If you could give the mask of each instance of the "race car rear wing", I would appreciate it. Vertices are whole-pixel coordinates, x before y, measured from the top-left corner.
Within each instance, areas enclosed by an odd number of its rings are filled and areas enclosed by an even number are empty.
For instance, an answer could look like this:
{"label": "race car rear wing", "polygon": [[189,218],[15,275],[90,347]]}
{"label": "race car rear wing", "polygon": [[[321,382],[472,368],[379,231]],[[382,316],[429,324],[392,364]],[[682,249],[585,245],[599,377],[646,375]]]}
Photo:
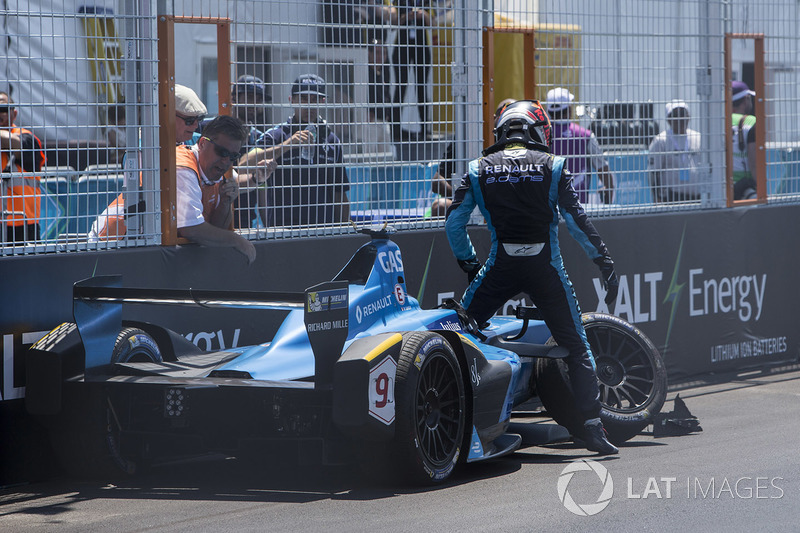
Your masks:
{"label": "race car rear wing", "polygon": [[185,289],[158,289],[126,288],[101,284],[100,278],[116,278],[120,276],[100,276],[76,283],[73,290],[74,299],[83,303],[91,302],[102,303],[133,303],[175,305],[196,305],[204,307],[237,308],[287,310],[303,308],[305,300],[305,293],[254,291],[228,291]]}
{"label": "race car rear wing", "polygon": [[122,327],[122,303],[163,305],[198,306],[210,308],[224,308],[278,310],[304,309],[307,295],[301,292],[229,291],[186,289],[150,289],[121,287],[121,275],[92,277],[75,283],[73,287],[73,316],[85,349],[85,371],[88,376],[93,370],[108,364],[118,334]]}

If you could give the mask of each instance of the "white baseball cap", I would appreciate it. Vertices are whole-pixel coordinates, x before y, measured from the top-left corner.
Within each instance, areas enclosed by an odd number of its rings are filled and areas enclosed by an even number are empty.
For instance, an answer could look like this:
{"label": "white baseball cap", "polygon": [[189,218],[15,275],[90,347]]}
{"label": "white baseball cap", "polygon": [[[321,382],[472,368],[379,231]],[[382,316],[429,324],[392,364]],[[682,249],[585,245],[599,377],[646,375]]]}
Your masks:
{"label": "white baseball cap", "polygon": [[175,108],[177,113],[186,117],[192,117],[203,116],[207,114],[207,109],[196,93],[191,89],[183,85],[175,84]]}
{"label": "white baseball cap", "polygon": [[674,110],[681,108],[685,109],[688,114],[689,109],[685,101],[677,99],[671,101],[666,104],[666,117],[670,117]]}
{"label": "white baseball cap", "polygon": [[574,100],[574,95],[565,88],[560,87],[558,88],[554,88],[547,92],[546,99],[546,108],[548,112],[557,112],[568,108]]}

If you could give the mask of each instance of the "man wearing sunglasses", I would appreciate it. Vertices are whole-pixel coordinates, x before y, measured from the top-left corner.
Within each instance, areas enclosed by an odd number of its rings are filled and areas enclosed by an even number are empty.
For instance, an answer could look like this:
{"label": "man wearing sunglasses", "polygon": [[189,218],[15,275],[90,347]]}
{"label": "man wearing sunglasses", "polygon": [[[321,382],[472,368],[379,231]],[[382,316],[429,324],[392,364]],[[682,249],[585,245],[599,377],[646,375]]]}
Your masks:
{"label": "man wearing sunglasses", "polygon": [[[207,109],[195,91],[185,86],[176,84],[174,93],[175,97],[175,138],[176,144],[180,145],[192,140],[194,133],[207,114]],[[120,239],[127,234],[126,209],[124,194],[120,194],[97,218],[93,224],[87,236],[89,242],[112,241]]]}
{"label": "man wearing sunglasses", "polygon": [[194,133],[207,114],[207,108],[193,90],[183,85],[175,84],[175,100],[176,116],[175,120],[176,144],[184,143],[192,139]]}
{"label": "man wearing sunglasses", "polygon": [[176,159],[177,221],[178,235],[203,245],[217,247],[232,247],[245,256],[249,265],[254,261],[256,254],[254,246],[246,239],[229,229],[232,222],[232,205],[240,191],[235,177],[225,180],[225,175],[239,159],[243,145],[247,138],[247,130],[238,118],[223,115],[216,118],[204,128],[203,135],[195,146],[176,146]]}

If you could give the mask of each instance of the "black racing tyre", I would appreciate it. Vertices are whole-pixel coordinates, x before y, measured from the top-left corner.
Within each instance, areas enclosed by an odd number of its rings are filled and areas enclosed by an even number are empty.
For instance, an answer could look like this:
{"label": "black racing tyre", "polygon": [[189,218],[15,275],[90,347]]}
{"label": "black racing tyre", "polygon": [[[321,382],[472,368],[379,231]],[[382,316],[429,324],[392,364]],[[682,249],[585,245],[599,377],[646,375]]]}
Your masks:
{"label": "black racing tyre", "polygon": [[461,365],[450,344],[439,334],[432,332],[413,332],[405,336],[397,367],[395,390],[396,412],[396,429],[393,460],[396,472],[408,481],[419,483],[433,483],[442,482],[450,476],[462,450],[465,429],[466,409],[465,387]]}
{"label": "black racing tyre", "polygon": [[[611,442],[618,444],[626,441],[642,431],[660,411],[666,398],[667,388],[667,376],[661,355],[646,335],[633,325],[617,317],[601,313],[584,313],[582,318],[587,337],[596,363],[602,404],[601,419]],[[583,439],[583,420],[577,409],[570,384],[566,365],[562,360],[546,359],[537,360],[534,370],[534,384],[536,392],[549,415],[559,424],[568,429],[573,436]]]}
{"label": "black racing tyre", "polygon": [[121,330],[116,340],[111,359],[111,363],[144,362],[160,362],[163,360],[159,347],[153,338],[146,332],[138,328],[129,327]]}
{"label": "black racing tyre", "polygon": [[[52,433],[51,438],[59,463],[68,474],[75,477],[107,480],[130,476],[141,470],[143,463],[133,450],[138,445],[124,442],[126,436],[120,422],[124,407],[104,392],[97,390],[92,391],[73,389],[71,394],[65,397],[64,411]],[[159,347],[150,335],[138,328],[124,328],[117,337],[111,359],[112,363],[135,362],[161,362],[162,358]]]}

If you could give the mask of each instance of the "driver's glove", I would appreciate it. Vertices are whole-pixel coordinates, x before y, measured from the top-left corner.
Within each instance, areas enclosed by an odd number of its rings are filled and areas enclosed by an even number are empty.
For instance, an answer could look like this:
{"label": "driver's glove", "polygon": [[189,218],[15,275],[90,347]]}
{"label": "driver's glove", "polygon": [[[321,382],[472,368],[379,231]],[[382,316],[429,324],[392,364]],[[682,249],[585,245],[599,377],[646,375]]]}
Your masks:
{"label": "driver's glove", "polygon": [[468,281],[471,283],[474,279],[482,267],[481,262],[476,258],[465,260],[458,260],[459,267],[466,273],[468,277]]}
{"label": "driver's glove", "polygon": [[602,256],[593,260],[595,264],[597,264],[600,270],[604,288],[606,291],[606,295],[604,300],[607,305],[611,305],[616,299],[619,288],[619,279],[615,271],[613,260],[608,256]]}

